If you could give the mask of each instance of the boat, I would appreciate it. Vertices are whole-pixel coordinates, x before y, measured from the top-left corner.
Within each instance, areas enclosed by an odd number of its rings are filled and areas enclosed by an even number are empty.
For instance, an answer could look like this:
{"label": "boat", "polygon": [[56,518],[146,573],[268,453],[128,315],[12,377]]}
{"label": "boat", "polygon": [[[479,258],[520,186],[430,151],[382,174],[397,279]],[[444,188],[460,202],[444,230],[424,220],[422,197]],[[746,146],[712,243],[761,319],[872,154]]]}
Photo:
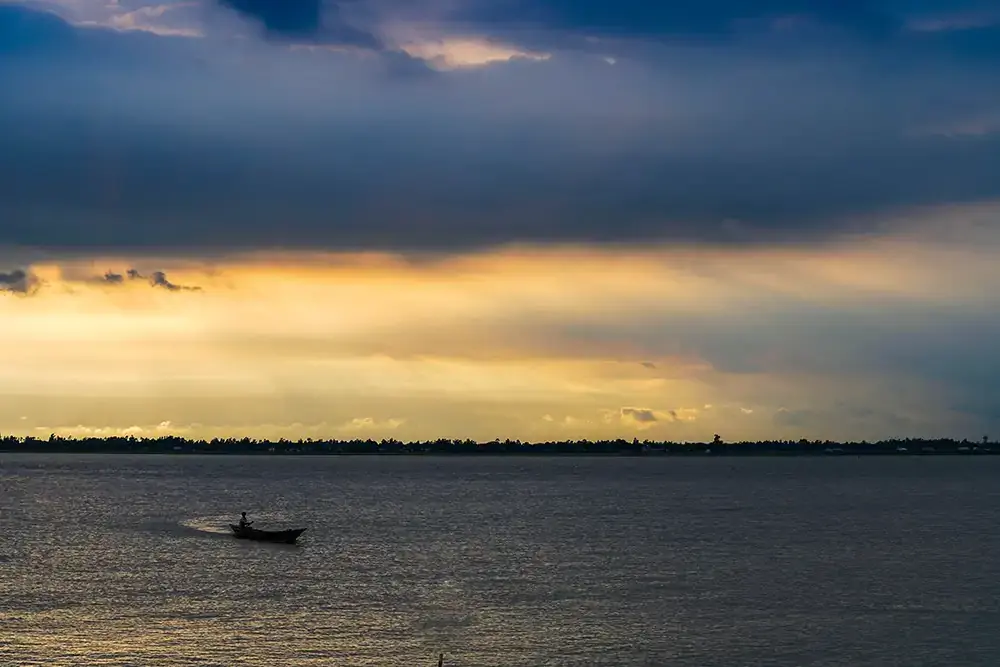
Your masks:
{"label": "boat", "polygon": [[258,541],[294,544],[300,535],[306,530],[305,528],[276,531],[269,531],[253,528],[248,526],[244,527],[232,524],[229,525],[237,539],[246,539]]}

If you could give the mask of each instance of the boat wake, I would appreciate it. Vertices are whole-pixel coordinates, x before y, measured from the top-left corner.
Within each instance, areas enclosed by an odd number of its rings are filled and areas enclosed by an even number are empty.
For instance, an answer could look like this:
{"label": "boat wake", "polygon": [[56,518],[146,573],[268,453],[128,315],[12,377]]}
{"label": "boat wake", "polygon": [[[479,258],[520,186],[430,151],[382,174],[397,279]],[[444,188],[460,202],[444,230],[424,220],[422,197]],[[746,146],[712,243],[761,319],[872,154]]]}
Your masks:
{"label": "boat wake", "polygon": [[196,517],[179,522],[183,527],[200,532],[206,533],[226,535],[230,534],[230,530],[227,525],[232,522],[232,517],[227,515]]}

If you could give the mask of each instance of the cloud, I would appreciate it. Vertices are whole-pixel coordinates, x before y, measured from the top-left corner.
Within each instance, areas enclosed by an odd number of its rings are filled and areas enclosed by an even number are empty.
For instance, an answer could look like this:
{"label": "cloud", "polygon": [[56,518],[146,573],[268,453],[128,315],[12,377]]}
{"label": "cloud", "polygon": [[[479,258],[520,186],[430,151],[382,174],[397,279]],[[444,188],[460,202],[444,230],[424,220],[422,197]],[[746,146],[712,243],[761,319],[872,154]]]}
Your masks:
{"label": "cloud", "polygon": [[[172,282],[163,271],[153,271],[148,277],[136,269],[130,268],[124,274],[109,270],[102,275],[96,277],[91,274],[86,274],[71,265],[66,267],[40,267],[46,270],[36,273],[35,267],[27,269],[17,269],[5,273],[0,271],[0,292],[14,293],[23,295],[38,293],[44,286],[48,292],[52,287],[60,285],[71,288],[78,284],[101,285],[119,287],[131,284],[141,284],[171,292],[194,292],[203,291],[202,287],[195,285],[182,285]],[[52,276],[51,280],[47,279],[43,281],[38,275]],[[69,293],[74,293],[70,288]]]}
{"label": "cloud", "polygon": [[698,420],[699,410],[695,408],[679,408],[668,411],[671,421],[678,422],[692,422]]}
{"label": "cloud", "polygon": [[214,438],[226,439],[247,437],[274,440],[286,439],[373,438],[387,437],[405,423],[406,419],[377,420],[370,418],[355,418],[339,426],[325,422],[307,423],[300,422],[280,423],[182,423],[166,420],[156,423],[131,425],[75,424],[38,425],[23,431],[35,437],[44,437],[50,434],[64,438],[108,438],[117,437],[158,438],[168,436],[177,436],[210,440]]}
{"label": "cloud", "polygon": [[197,286],[184,286],[171,283],[167,278],[165,273],[161,271],[155,271],[150,278],[150,284],[155,287],[159,287],[171,291],[199,291],[202,289]]}
{"label": "cloud", "polygon": [[220,0],[220,4],[260,21],[267,30],[277,34],[295,36],[317,33],[321,28],[321,0]]}
{"label": "cloud", "polygon": [[656,412],[653,410],[645,408],[624,407],[620,409],[620,414],[623,419],[628,419],[641,424],[655,423],[659,421]]}
{"label": "cloud", "polygon": [[[655,46],[728,48],[736,46],[780,58],[783,54],[833,48],[851,54],[860,46],[874,54],[889,49],[905,60],[930,54],[943,47],[950,55],[995,61],[999,51],[994,30],[1000,23],[995,9],[975,0],[926,0],[918,4],[888,3],[871,0],[768,0],[749,2],[738,0],[709,0],[705,2],[646,2],[642,0],[472,0],[450,5],[434,19],[459,34],[485,36],[540,50],[570,49],[592,52],[616,64],[621,56],[648,58],[657,52]],[[926,39],[936,34],[941,40]]]}
{"label": "cloud", "polygon": [[76,31],[54,13],[47,11],[40,11],[17,5],[0,3],[0,53],[8,55],[22,53],[45,54],[62,48],[74,42],[78,36]]}
{"label": "cloud", "polygon": [[[19,54],[0,65],[0,83],[10,101],[0,107],[0,147],[0,220],[0,244],[60,253],[207,254],[274,247],[450,253],[515,244],[699,243],[737,246],[832,242],[852,233],[872,233],[886,212],[1000,197],[1000,134],[988,131],[1000,98],[994,82],[998,60],[985,43],[958,51],[938,34],[907,32],[875,45],[855,36],[823,45],[794,39],[771,51],[733,37],[696,48],[638,44],[643,29],[663,36],[673,30],[727,36],[741,25],[748,5],[716,1],[701,9],[670,3],[470,3],[454,13],[423,7],[442,33],[420,38],[441,48],[422,55],[451,62],[492,61],[494,66],[433,73],[424,61],[384,44],[370,49],[288,49],[349,21],[374,34],[381,23],[365,18],[369,3],[334,3],[314,21],[313,4],[245,2],[236,9],[271,29],[281,46],[213,36],[198,40],[71,26],[51,15],[0,5],[0,47]],[[775,2],[752,5],[755,18],[801,14],[837,25],[877,25],[882,19],[867,3]],[[591,42],[602,56],[523,45],[518,25],[547,41],[569,32],[583,39],[594,30],[617,34],[614,49],[605,37]],[[959,129],[974,142],[915,131],[960,118],[986,119]],[[514,52],[547,53],[549,60],[494,60]],[[639,50],[621,57],[616,50],[623,39]],[[386,22],[402,10],[389,1]],[[501,51],[462,51],[471,44]],[[600,59],[613,51],[615,68]]]}
{"label": "cloud", "polygon": [[870,431],[873,425],[896,437],[904,437],[915,436],[919,428],[917,421],[890,409],[861,405],[850,405],[840,401],[833,401],[829,404],[817,407],[801,408],[791,408],[781,407],[772,414],[772,422],[775,427],[797,437],[807,435],[811,438],[823,439],[846,429],[858,432]]}
{"label": "cloud", "polygon": [[[971,434],[998,422],[996,337],[1000,336],[995,210],[981,211],[983,230],[961,224],[955,211],[929,221],[937,244],[930,247],[908,227],[894,243],[867,238],[839,248],[746,250],[691,249],[518,251],[417,262],[376,256],[270,255],[216,264],[211,284],[227,284],[196,299],[148,297],[145,277],[132,288],[61,289],[53,276],[91,277],[104,268],[130,265],[111,257],[31,267],[52,286],[34,299],[6,299],[3,315],[9,343],[20,351],[4,369],[7,384],[25,395],[5,408],[8,422],[34,412],[32,395],[53,394],[99,396],[120,391],[145,397],[169,391],[191,403],[187,414],[134,406],[120,416],[95,415],[98,424],[233,423],[231,419],[312,423],[327,419],[333,431],[358,420],[409,419],[399,432],[478,434],[573,434],[616,437],[632,431],[672,437],[710,438],[714,430],[735,441],[745,434],[832,437],[938,433]],[[238,417],[216,415],[196,398],[219,394],[256,396],[253,409],[226,408]],[[202,283],[192,262],[163,264],[182,283]],[[67,426],[85,422],[92,409],[80,407],[64,417]],[[423,409],[437,401],[449,415],[444,422]],[[316,309],[315,303],[351,304],[350,308]],[[771,419],[779,405],[794,413]],[[126,270],[109,272],[129,282]]]}
{"label": "cloud", "polygon": [[408,55],[427,61],[440,69],[453,69],[482,66],[487,64],[507,62],[518,59],[538,61],[548,60],[552,54],[529,51],[481,39],[465,38],[447,38],[438,40],[417,41],[401,45],[400,49]]}
{"label": "cloud", "polygon": [[58,437],[83,439],[92,438],[132,437],[141,438],[157,438],[167,436],[179,436],[190,435],[192,430],[191,426],[182,426],[173,424],[170,420],[156,424],[143,426],[135,425],[125,427],[76,425],[72,426],[38,426],[33,429],[35,435],[42,434],[52,434]]}
{"label": "cloud", "polygon": [[660,411],[648,408],[628,407],[622,407],[619,411],[620,421],[624,424],[633,426],[642,430],[648,429],[661,423],[683,423],[697,421],[699,410],[692,408],[679,408],[666,411]]}
{"label": "cloud", "polygon": [[975,30],[992,27],[1000,23],[1000,14],[993,12],[967,12],[958,14],[952,13],[927,16],[912,17],[906,24],[907,29],[918,32],[941,32]]}
{"label": "cloud", "polygon": [[821,415],[814,410],[805,409],[793,410],[782,407],[777,410],[773,416],[773,424],[784,427],[803,428],[815,425]]}
{"label": "cloud", "polygon": [[348,2],[313,0],[216,0],[220,4],[262,24],[267,38],[299,43],[341,44],[375,49],[380,47],[380,41],[372,34],[349,25],[343,18],[342,9]]}
{"label": "cloud", "polygon": [[389,430],[394,430],[405,424],[406,419],[390,418],[380,421],[370,417],[362,417],[360,418],[355,418],[340,426],[340,430],[345,432],[362,431]]}
{"label": "cloud", "polygon": [[[106,25],[117,30],[130,31],[142,31],[164,36],[189,37],[204,37],[204,31],[185,22],[183,18],[184,11],[179,12],[176,10],[187,10],[198,6],[198,2],[171,2],[157,5],[146,5],[131,11],[115,13],[108,17],[106,23],[94,22],[98,25]],[[172,20],[178,13],[183,16],[179,21]]]}
{"label": "cloud", "polygon": [[576,417],[570,415],[566,415],[561,419],[557,419],[548,413],[542,416],[542,421],[549,425],[563,429],[567,429],[575,431],[579,431],[595,425],[595,421]]}
{"label": "cloud", "polygon": [[992,110],[978,115],[949,121],[932,125],[928,127],[918,129],[917,132],[928,135],[938,135],[942,137],[972,139],[985,137],[996,134],[1000,134],[1000,110]]}
{"label": "cloud", "polygon": [[32,273],[23,269],[16,269],[7,273],[0,272],[0,293],[4,292],[25,295],[30,294],[37,290],[39,283],[38,278]]}
{"label": "cloud", "polygon": [[793,50],[839,48],[850,51],[861,45],[865,48],[907,50],[914,45],[905,41],[906,35],[915,34],[914,26],[930,25],[940,16],[982,16],[976,0],[928,0],[916,8],[901,3],[895,5],[874,0],[768,0],[749,2],[738,0],[710,0],[706,2],[647,2],[640,0],[471,0],[452,4],[428,20],[460,35],[479,35],[543,51],[576,50],[600,55],[609,63],[617,63],[621,56],[647,58],[660,46],[725,48],[736,45],[778,57]]}
{"label": "cloud", "polygon": [[465,26],[488,26],[511,30],[525,27],[555,32],[576,32],[592,35],[614,37],[716,37],[733,33],[741,24],[753,21],[768,22],[789,18],[808,19],[870,34],[883,34],[894,25],[893,17],[881,11],[870,0],[844,0],[837,2],[822,0],[765,0],[749,3],[738,0],[708,0],[696,3],[682,2],[649,2],[641,0],[527,0],[508,2],[497,0],[476,0],[459,4],[449,18]]}
{"label": "cloud", "polygon": [[151,286],[173,292],[186,291],[201,291],[202,287],[178,285],[171,282],[163,271],[153,271],[148,278],[135,268],[129,268],[124,275],[109,270],[102,276],[93,280],[102,284],[117,286],[138,281],[146,281]]}

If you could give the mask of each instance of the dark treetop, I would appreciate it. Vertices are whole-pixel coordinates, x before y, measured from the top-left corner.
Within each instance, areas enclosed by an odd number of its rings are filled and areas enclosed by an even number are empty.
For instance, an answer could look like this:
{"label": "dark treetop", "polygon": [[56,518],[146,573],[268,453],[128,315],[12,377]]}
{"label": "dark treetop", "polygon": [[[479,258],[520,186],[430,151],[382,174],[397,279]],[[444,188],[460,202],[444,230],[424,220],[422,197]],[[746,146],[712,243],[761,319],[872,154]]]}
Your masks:
{"label": "dark treetop", "polygon": [[1000,453],[1000,442],[991,442],[984,436],[981,441],[909,438],[876,441],[840,442],[813,440],[781,440],[726,442],[717,435],[712,442],[669,442],[632,439],[531,442],[498,439],[486,442],[444,439],[408,442],[393,439],[371,440],[260,440],[248,438],[197,440],[171,436],[155,438],[120,437],[98,438],[66,438],[52,435],[46,439],[9,437],[0,438],[0,452],[81,453],[224,454],[296,455],[648,455],[796,456],[807,455],[980,455]]}

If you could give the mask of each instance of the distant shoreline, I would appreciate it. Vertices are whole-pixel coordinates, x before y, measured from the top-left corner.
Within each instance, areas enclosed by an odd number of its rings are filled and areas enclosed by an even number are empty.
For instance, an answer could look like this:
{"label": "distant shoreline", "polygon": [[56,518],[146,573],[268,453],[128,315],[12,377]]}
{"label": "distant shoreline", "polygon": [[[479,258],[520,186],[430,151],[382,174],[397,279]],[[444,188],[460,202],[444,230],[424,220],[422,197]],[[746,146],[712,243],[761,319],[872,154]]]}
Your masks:
{"label": "distant shoreline", "polygon": [[569,441],[533,443],[513,440],[480,442],[469,440],[444,440],[405,442],[394,440],[320,440],[278,441],[243,439],[192,440],[176,437],[149,439],[126,437],[71,439],[54,436],[44,439],[8,437],[0,439],[0,453],[146,454],[223,456],[232,455],[289,456],[482,456],[554,457],[581,456],[724,456],[729,457],[842,456],[1000,455],[1000,443],[990,441],[901,439],[872,442],[786,441],[725,442],[719,439],[712,442],[692,443],[629,440]]}

